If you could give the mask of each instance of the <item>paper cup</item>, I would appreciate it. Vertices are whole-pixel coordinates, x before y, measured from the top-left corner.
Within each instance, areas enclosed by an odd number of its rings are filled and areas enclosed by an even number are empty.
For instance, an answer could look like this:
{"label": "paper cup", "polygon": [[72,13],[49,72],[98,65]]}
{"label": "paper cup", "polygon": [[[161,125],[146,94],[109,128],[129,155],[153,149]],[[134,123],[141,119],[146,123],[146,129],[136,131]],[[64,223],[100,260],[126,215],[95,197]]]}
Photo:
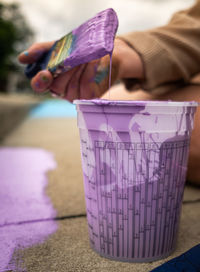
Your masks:
{"label": "paper cup", "polygon": [[93,249],[101,255],[115,260],[137,262],[150,262],[169,256],[175,248],[179,224],[187,165],[190,138],[193,125],[193,118],[198,102],[137,101],[79,100],[75,101],[78,114],[78,124],[80,135],[85,194],[90,242]]}

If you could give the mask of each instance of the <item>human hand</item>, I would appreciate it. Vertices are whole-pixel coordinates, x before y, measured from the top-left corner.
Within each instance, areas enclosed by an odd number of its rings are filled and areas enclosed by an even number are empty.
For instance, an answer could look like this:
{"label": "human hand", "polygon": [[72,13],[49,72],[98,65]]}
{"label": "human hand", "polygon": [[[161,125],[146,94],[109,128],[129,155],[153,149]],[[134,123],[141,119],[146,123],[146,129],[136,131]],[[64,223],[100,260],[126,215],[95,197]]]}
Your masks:
{"label": "human hand", "polygon": [[[53,76],[48,70],[41,70],[36,76],[32,78],[31,83],[32,88],[37,92],[44,92],[48,90],[55,94],[72,102],[75,99],[90,99],[99,97],[105,93],[108,89],[109,81],[109,75],[110,59],[108,55],[100,59],[92,61],[89,63],[80,65],[67,72],[61,74],[54,79]],[[138,54],[123,41],[119,39],[115,39],[112,61],[111,84],[117,80],[123,78],[139,78],[143,77],[142,63]],[[34,44],[26,51],[19,55],[19,62],[26,64],[32,63],[39,59],[44,52],[50,49],[54,42],[47,42],[45,43],[40,43]]]}

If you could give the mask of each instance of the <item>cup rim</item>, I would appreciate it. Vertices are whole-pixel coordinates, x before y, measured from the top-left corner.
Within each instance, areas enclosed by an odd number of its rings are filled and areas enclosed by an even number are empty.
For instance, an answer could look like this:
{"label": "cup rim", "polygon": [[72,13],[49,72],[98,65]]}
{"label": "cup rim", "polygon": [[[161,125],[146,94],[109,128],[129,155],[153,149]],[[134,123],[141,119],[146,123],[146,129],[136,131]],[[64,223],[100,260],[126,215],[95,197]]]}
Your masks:
{"label": "cup rim", "polygon": [[83,99],[77,100],[79,99],[73,101],[73,104],[78,105],[85,105],[104,106],[125,106],[123,105],[130,106],[154,106],[152,107],[159,106],[163,106],[161,107],[170,106],[181,107],[185,106],[190,107],[196,107],[200,105],[200,103],[199,103],[195,101],[178,101],[164,100],[166,101],[158,100],[116,100],[96,99],[94,99],[89,100]]}

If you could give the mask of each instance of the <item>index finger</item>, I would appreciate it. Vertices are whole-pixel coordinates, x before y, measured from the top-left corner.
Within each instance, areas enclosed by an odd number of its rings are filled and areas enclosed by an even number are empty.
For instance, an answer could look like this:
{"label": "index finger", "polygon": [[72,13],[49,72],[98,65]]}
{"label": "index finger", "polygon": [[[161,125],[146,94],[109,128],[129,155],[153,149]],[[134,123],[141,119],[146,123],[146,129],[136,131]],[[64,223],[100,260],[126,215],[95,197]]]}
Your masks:
{"label": "index finger", "polygon": [[21,53],[18,57],[19,62],[23,63],[24,64],[29,64],[35,62],[41,57],[43,53],[47,51],[53,46],[54,42],[55,41],[51,41],[49,42],[35,43],[25,51]]}

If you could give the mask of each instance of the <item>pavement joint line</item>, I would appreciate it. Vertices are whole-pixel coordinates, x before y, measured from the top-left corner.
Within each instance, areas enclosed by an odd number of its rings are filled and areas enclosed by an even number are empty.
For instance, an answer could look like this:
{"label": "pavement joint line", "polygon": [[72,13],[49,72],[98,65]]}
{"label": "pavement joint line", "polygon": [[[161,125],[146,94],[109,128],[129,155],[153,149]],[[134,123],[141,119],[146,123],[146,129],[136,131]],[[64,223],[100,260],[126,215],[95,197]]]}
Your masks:
{"label": "pavement joint line", "polygon": [[[81,213],[83,214],[71,215],[65,216],[61,216],[50,218],[39,219],[31,220],[27,220],[17,222],[13,222],[2,224],[1,223],[0,228],[11,226],[18,225],[34,223],[44,222],[49,221],[60,221],[68,219],[72,219],[77,218],[86,217],[86,213]],[[188,204],[200,203],[200,199],[196,199],[194,200],[187,200],[183,201],[183,205]]]}
{"label": "pavement joint line", "polygon": [[188,204],[199,203],[200,201],[200,199],[197,199],[193,200],[187,200],[183,201],[183,204]]}
{"label": "pavement joint line", "polygon": [[[68,219],[72,219],[77,218],[86,217],[86,213],[82,213],[84,214],[71,215],[65,216],[61,216],[50,218],[39,219],[31,220],[27,220],[17,222],[13,222],[2,224],[1,223],[0,228],[11,226],[18,225],[27,224],[43,222],[50,221],[60,221]],[[196,199],[194,200],[187,200],[183,201],[183,205],[188,204],[200,203],[200,199]]]}
{"label": "pavement joint line", "polygon": [[0,225],[0,228],[11,226],[15,226],[25,224],[37,223],[49,221],[60,221],[68,219],[72,219],[77,218],[86,217],[86,215],[84,212],[83,214],[71,215],[66,216],[62,216],[50,218],[41,219],[29,220],[25,221],[13,222],[7,223]]}
{"label": "pavement joint line", "polygon": [[84,214],[71,215],[65,216],[56,217],[53,219],[57,221],[62,220],[70,219],[77,218],[86,217],[86,213],[82,213]]}

